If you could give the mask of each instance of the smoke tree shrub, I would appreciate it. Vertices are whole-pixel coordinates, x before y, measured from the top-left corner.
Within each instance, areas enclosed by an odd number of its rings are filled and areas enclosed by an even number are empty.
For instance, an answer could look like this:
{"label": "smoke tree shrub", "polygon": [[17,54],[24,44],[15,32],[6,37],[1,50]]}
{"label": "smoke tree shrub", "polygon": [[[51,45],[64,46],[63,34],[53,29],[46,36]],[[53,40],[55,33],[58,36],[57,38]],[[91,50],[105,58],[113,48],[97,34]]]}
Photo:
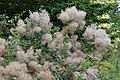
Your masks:
{"label": "smoke tree shrub", "polygon": [[[16,61],[10,63],[4,67],[1,64],[0,71],[4,73],[0,73],[0,78],[4,80],[8,80],[11,76],[12,79],[25,80],[33,80],[36,78],[44,80],[48,80],[65,79],[65,76],[69,78],[66,80],[76,80],[80,78],[83,79],[90,80],[94,79],[99,80],[99,73],[98,75],[99,69],[98,65],[92,65],[87,68],[88,69],[82,70],[80,68],[87,58],[86,55],[88,54],[83,52],[81,43],[79,40],[78,34],[74,33],[78,30],[82,30],[84,27],[86,22],[85,20],[86,12],[79,10],[74,6],[63,10],[65,11],[62,10],[58,17],[62,22],[63,23],[63,27],[57,32],[53,33],[51,33],[51,29],[53,26],[51,22],[50,23],[50,18],[48,12],[44,10],[40,12],[33,12],[33,14],[30,10],[30,14],[29,17],[25,19],[25,22],[21,19],[18,20],[16,28],[11,28],[10,31],[12,34],[12,38],[11,37],[9,41],[8,39],[8,43],[11,44],[10,41],[13,41],[13,45],[10,46],[17,46],[13,48],[17,51],[15,55]],[[94,24],[90,24],[82,34],[84,39],[87,40],[92,40],[92,42],[95,48],[96,49],[90,53],[93,53],[93,56],[88,56],[94,61],[101,61],[103,56],[102,55],[103,53],[107,51],[107,47],[111,44],[111,40],[108,36],[105,30],[97,28],[98,27]],[[5,40],[1,39],[0,45],[1,49],[1,50],[5,48],[4,46]],[[69,41],[65,41],[66,36],[68,36]],[[12,40],[12,39],[14,37],[18,39]],[[27,48],[24,47],[28,44]],[[62,54],[64,53],[68,54],[66,55]],[[65,52],[60,52],[63,50]],[[21,43],[26,43],[27,44],[23,44]],[[59,75],[55,74],[59,73]],[[1,74],[6,74],[4,75]]]}

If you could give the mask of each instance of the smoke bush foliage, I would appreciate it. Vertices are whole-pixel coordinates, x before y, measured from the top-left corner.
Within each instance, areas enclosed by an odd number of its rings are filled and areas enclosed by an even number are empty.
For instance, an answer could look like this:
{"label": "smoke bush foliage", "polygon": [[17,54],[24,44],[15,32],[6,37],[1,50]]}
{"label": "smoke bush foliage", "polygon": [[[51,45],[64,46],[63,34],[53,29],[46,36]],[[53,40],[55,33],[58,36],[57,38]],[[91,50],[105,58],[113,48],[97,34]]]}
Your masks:
{"label": "smoke bush foliage", "polygon": [[[93,79],[97,80],[101,79],[102,80],[106,80],[104,79],[111,80],[109,79],[115,80],[119,79],[119,72],[119,61],[118,56],[119,56],[118,52],[119,47],[117,46],[119,41],[118,35],[119,31],[117,21],[112,20],[111,17],[115,19],[114,15],[115,7],[116,7],[115,0],[103,1],[105,0],[61,0],[23,0],[10,0],[6,1],[2,0],[0,2],[1,15],[0,24],[0,71],[1,69],[0,78],[2,80],[14,79],[23,80],[52,80],[56,79],[63,80],[83,80],[81,79],[89,80]],[[15,74],[8,73],[11,69]],[[22,64],[25,68],[20,68]],[[92,24],[96,22],[98,24]],[[118,31],[115,33],[116,29]],[[111,42],[114,43],[115,44],[111,44]],[[113,21],[115,24],[114,26]],[[110,35],[106,34],[109,33]],[[2,38],[7,38],[5,39]]]}
{"label": "smoke bush foliage", "polygon": [[[45,80],[54,80],[58,79],[63,80],[61,79],[72,80],[76,80],[80,79],[84,80],[93,80],[93,79],[97,80],[102,79],[101,77],[100,70],[105,65],[101,63],[104,58],[104,54],[110,50],[108,48],[111,44],[111,40],[108,35],[104,29],[100,29],[96,24],[92,24],[90,25],[86,28],[84,28],[86,23],[85,18],[87,13],[86,12],[76,8],[74,5],[73,7],[69,7],[64,10],[61,10],[61,13],[57,16],[59,20],[61,20],[62,24],[61,29],[53,33],[52,31],[52,27],[54,27],[50,21],[49,13],[45,10],[44,10],[40,12],[30,12],[29,16],[25,20],[19,19],[15,28],[11,28],[10,30],[11,34],[7,40],[0,38],[0,69],[3,73],[0,73],[0,79],[7,80],[9,79],[28,80],[40,79]],[[89,47],[85,44],[93,45]],[[12,59],[13,60],[8,61],[6,60],[8,59]],[[85,50],[89,48],[91,51]],[[9,54],[9,52],[11,48],[11,52]],[[12,56],[8,55],[12,53]],[[80,33],[78,35],[78,32],[82,32]],[[6,58],[8,57],[13,57],[11,58]],[[12,51],[14,51],[13,55]],[[81,35],[83,36],[78,36]],[[111,68],[112,69],[115,67]]]}

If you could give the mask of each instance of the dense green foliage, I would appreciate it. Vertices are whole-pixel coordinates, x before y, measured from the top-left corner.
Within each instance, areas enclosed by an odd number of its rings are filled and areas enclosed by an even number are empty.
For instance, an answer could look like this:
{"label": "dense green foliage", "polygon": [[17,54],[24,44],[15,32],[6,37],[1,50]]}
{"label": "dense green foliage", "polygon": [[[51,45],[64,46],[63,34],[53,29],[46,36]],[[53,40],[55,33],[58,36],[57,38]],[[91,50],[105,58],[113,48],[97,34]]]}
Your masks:
{"label": "dense green foliage", "polygon": [[59,12],[60,14],[61,9],[65,9],[66,7],[75,6],[79,9],[87,12],[87,19],[91,22],[110,22],[107,20],[99,20],[98,21],[97,16],[100,16],[104,14],[112,14],[112,12],[114,12],[116,5],[114,1],[115,0],[111,0],[107,2],[102,1],[102,2],[95,0],[61,0],[63,1],[59,0],[23,0],[25,1],[21,0],[1,0],[0,3],[1,14],[6,14],[10,17],[11,16],[12,18],[15,14],[19,14],[23,12],[22,18],[26,18],[24,17],[28,16],[28,12],[29,10],[34,11],[38,10],[45,9],[49,12],[53,20],[51,21],[55,22],[56,18],[55,14],[56,16]]}

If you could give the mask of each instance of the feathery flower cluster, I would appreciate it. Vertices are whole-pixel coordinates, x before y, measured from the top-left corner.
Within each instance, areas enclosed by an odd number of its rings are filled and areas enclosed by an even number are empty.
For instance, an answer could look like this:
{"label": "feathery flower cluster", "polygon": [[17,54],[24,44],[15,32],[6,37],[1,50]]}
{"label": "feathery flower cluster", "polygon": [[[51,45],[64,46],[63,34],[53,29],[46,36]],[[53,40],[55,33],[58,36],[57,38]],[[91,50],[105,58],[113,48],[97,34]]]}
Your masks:
{"label": "feathery flower cluster", "polygon": [[5,45],[6,43],[5,39],[0,38],[0,55],[4,54],[5,50]]}
{"label": "feathery flower cluster", "polygon": [[77,71],[72,73],[73,75],[73,80],[78,80],[81,76],[80,72]]}
{"label": "feathery flower cluster", "polygon": [[49,67],[53,64],[51,63],[50,63],[47,61],[46,60],[43,66],[37,63],[38,62],[31,61],[29,64],[29,65],[31,69],[36,71],[37,72],[37,76],[38,78],[42,78],[42,80],[54,80],[55,79],[50,70],[49,71]]}
{"label": "feathery flower cluster", "polygon": [[[40,78],[42,78],[44,80],[53,80],[54,76],[52,74],[49,69],[49,66],[52,64],[46,61],[43,66],[39,64],[39,60],[37,59],[38,57],[38,52],[40,54],[41,53],[41,49],[37,50],[36,51],[35,53],[33,48],[31,48],[28,50],[27,50],[26,54],[20,46],[17,47],[17,52],[16,56],[18,61],[22,63],[27,63],[28,65],[26,66],[30,66],[29,67],[32,71],[37,72],[35,74]],[[24,75],[21,76],[24,77]],[[27,76],[26,77],[27,79]]]}
{"label": "feathery flower cluster", "polygon": [[[46,32],[46,31],[50,31],[51,28],[52,26],[52,23],[50,23],[50,18],[47,11],[45,10],[42,11],[41,13],[38,13],[38,12],[34,12],[33,13],[30,11],[30,14],[29,17],[31,18],[29,20],[30,20],[29,25],[31,25],[31,27],[33,27],[34,29],[32,29],[36,31],[37,28],[40,31],[42,30],[42,31],[45,31]],[[35,27],[35,28],[34,27]]]}
{"label": "feathery flower cluster", "polygon": [[99,80],[98,76],[99,78],[98,71],[99,71],[97,65],[93,66],[87,69],[85,72],[81,73],[77,71],[75,72],[73,72],[73,79],[76,80],[80,79],[80,78],[84,80]]}
{"label": "feathery flower cluster", "polygon": [[50,71],[40,71],[40,73],[38,75],[39,78],[42,78],[42,80],[55,80],[54,76],[52,75]]}
{"label": "feathery flower cluster", "polygon": [[94,40],[94,42],[96,50],[93,57],[94,57],[95,60],[101,60],[102,59],[102,55],[99,53],[106,51],[108,46],[111,44],[111,40],[108,36],[105,30],[101,29],[95,29],[98,27],[94,24],[91,24],[91,26],[88,26],[83,35],[85,39],[89,39],[87,40],[92,39]]}
{"label": "feathery flower cluster", "polygon": [[0,66],[3,62],[4,60],[3,56],[2,58],[0,54]]}
{"label": "feathery flower cluster", "polygon": [[98,71],[97,66],[94,66],[89,68],[88,67],[87,71],[82,74],[82,78],[85,80],[99,80],[98,75],[98,73],[99,69]]}
{"label": "feathery flower cluster", "polygon": [[78,27],[83,28],[83,26],[84,26],[86,22],[84,21],[86,14],[86,12],[77,10],[78,9],[74,6],[66,9],[64,10],[66,11],[61,11],[61,13],[58,17],[58,19],[60,19],[63,23],[70,22],[71,22],[68,26],[64,26],[63,31],[65,33],[70,32],[68,33],[72,34],[76,31]]}
{"label": "feathery flower cluster", "polygon": [[[26,54],[24,50],[23,52],[23,49],[19,46],[18,45],[17,50],[16,57],[18,61],[24,63],[22,62],[28,63],[32,60],[33,60],[37,61],[38,55],[38,53],[34,52],[34,49],[32,47],[28,50],[27,50]],[[38,51],[41,52],[41,50]]]}
{"label": "feathery flower cluster", "polygon": [[43,44],[47,44],[45,43],[49,44],[52,40],[52,35],[47,33],[44,35],[43,34],[42,40],[43,38],[42,43]]}
{"label": "feathery flower cluster", "polygon": [[[64,23],[71,21],[69,22],[71,23],[66,26],[64,26],[62,30],[60,31],[62,32],[57,32],[56,35],[61,37],[56,37],[55,35],[55,38],[50,42],[52,43],[48,44],[48,47],[51,49],[55,49],[56,51],[56,48],[59,49],[63,47],[63,43],[64,35],[71,34],[73,35],[74,33],[78,28],[78,27],[82,27],[81,28],[85,25],[85,21],[84,21],[86,14],[86,12],[82,11],[78,11],[75,6],[68,8],[64,11],[63,10],[59,16],[58,15],[58,19],[59,19]],[[79,42],[74,43],[77,45],[78,44],[79,46]],[[69,43],[68,43],[69,46],[73,44]]]}
{"label": "feathery flower cluster", "polygon": [[25,63],[21,64],[18,62],[11,62],[10,64],[6,66],[6,69],[5,74],[14,75],[16,75],[21,72],[27,72],[28,71],[26,66],[27,66]]}
{"label": "feathery flower cluster", "polygon": [[85,31],[83,35],[85,39],[90,40],[88,39],[93,39],[94,37],[94,36],[96,29],[96,25],[94,24],[92,24],[88,26]]}
{"label": "feathery flower cluster", "polygon": [[18,80],[33,80],[31,76],[32,75],[27,74],[28,71],[27,66],[25,63],[21,64],[18,62],[12,62],[4,68],[3,66],[0,66],[0,73],[1,71],[0,75],[0,79],[3,80],[9,80],[10,77],[13,77],[17,79]]}
{"label": "feathery flower cluster", "polygon": [[30,61],[28,64],[30,68],[31,69],[35,71],[40,71],[42,67],[43,66],[37,63],[39,62],[34,61]]}
{"label": "feathery flower cluster", "polygon": [[77,65],[84,61],[84,54],[82,52],[78,51],[78,52],[75,53],[75,52],[69,55],[66,59],[64,63],[65,65],[72,64],[77,64]]}
{"label": "feathery flower cluster", "polygon": [[88,27],[85,31],[83,35],[85,39],[94,39],[95,47],[98,49],[104,49],[109,45],[111,44],[111,40],[106,33],[106,31],[102,29],[95,29],[97,28],[96,25],[92,24],[92,25]]}
{"label": "feathery flower cluster", "polygon": [[[84,58],[85,58],[85,54],[81,51],[81,44],[77,41],[78,36],[77,35],[74,35],[71,37],[71,41],[68,46],[69,46],[69,50],[71,50],[69,51],[70,54],[69,55],[66,59],[64,64],[67,65],[71,63],[73,64],[74,63],[74,64],[79,64],[84,61]],[[70,45],[70,46],[69,45]]]}
{"label": "feathery flower cluster", "polygon": [[61,32],[57,32],[56,34],[55,32],[55,36],[53,40],[48,44],[48,48],[54,51],[55,51],[62,48],[64,46],[63,43],[64,36],[63,35]]}
{"label": "feathery flower cluster", "polygon": [[62,31],[61,31],[64,35],[69,34],[75,34],[73,33],[77,30],[78,26],[78,23],[76,22],[72,22],[68,25],[63,27]]}
{"label": "feathery flower cluster", "polygon": [[14,33],[15,30],[19,32],[19,33],[23,33],[26,32],[26,28],[25,27],[26,25],[22,19],[19,19],[17,23],[17,27],[15,29],[13,28],[10,29],[10,31],[13,35]]}
{"label": "feathery flower cluster", "polygon": [[5,70],[3,66],[0,65],[0,80],[5,80],[5,78],[3,76]]}
{"label": "feathery flower cluster", "polygon": [[31,33],[43,31],[44,32],[49,32],[51,30],[52,24],[51,22],[50,24],[50,18],[47,11],[43,10],[41,13],[35,12],[32,13],[30,10],[30,14],[28,19],[27,17],[26,20],[27,24],[26,25],[22,19],[19,19],[17,23],[17,27],[15,29],[13,28],[10,29],[10,31],[13,35],[14,33],[14,31],[19,31],[17,32],[23,33],[27,31]]}
{"label": "feathery flower cluster", "polygon": [[96,49],[101,51],[107,49],[105,48],[111,44],[111,40],[106,33],[106,31],[102,29],[98,29],[97,31],[96,29],[95,36],[95,45]]}
{"label": "feathery flower cluster", "polygon": [[74,6],[66,9],[64,10],[66,11],[61,11],[61,13],[58,18],[59,20],[60,18],[63,22],[63,23],[67,21],[78,21],[76,22],[80,21],[81,23],[84,19],[86,15],[86,12],[77,10],[78,9]]}
{"label": "feathery flower cluster", "polygon": [[26,32],[25,24],[23,20],[21,19],[19,19],[17,23],[17,25],[16,30],[21,33]]}

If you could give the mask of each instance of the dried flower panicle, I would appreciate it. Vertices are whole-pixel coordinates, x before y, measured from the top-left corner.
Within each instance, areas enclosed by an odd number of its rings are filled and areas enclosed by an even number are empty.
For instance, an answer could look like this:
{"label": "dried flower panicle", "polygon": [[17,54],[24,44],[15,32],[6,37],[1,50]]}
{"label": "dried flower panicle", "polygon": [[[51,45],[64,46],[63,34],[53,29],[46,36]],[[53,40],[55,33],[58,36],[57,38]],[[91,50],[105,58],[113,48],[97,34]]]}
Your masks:
{"label": "dried flower panicle", "polygon": [[28,62],[29,61],[28,56],[29,55],[26,55],[23,49],[19,46],[17,46],[17,50],[16,57],[19,62],[23,63],[24,62]]}
{"label": "dried flower panicle", "polygon": [[45,61],[44,64],[39,71],[39,73],[37,75],[38,78],[42,78],[42,80],[55,80],[55,77],[54,77],[49,69],[49,67],[53,64],[47,61]]}
{"label": "dried flower panicle", "polygon": [[97,60],[98,61],[102,60],[103,56],[102,56],[101,52],[100,52],[96,50],[93,55],[92,58],[93,60]]}
{"label": "dried flower panicle", "polygon": [[0,65],[4,62],[4,58],[2,57],[0,57]]}
{"label": "dried flower panicle", "polygon": [[81,46],[80,42],[77,41],[78,37],[78,35],[72,35],[71,38],[71,43],[70,41],[67,45],[68,47],[67,51],[68,50],[67,52],[69,52],[69,56],[67,57],[64,63],[65,65],[72,64],[76,64],[77,65],[83,62],[85,57],[85,55],[81,50]]}
{"label": "dried flower panicle", "polygon": [[5,39],[0,38],[0,57],[3,53],[4,55],[5,50],[5,46],[6,42]]}
{"label": "dried flower panicle", "polygon": [[15,32],[15,31],[19,31],[18,32],[23,34],[23,33],[27,31],[26,29],[26,25],[22,19],[20,19],[17,21],[17,25],[16,28],[11,28],[10,31],[12,34],[13,36]]}
{"label": "dried flower panicle", "polygon": [[55,36],[52,41],[48,44],[48,48],[54,51],[58,50],[59,49],[63,48],[64,44],[63,46],[63,41],[64,37],[62,33],[61,32],[57,32],[56,34],[55,32]]}
{"label": "dried flower panicle", "polygon": [[98,71],[97,66],[94,66],[89,68],[88,67],[87,71],[82,74],[82,79],[89,80],[99,80],[98,76],[98,72],[99,70]]}
{"label": "dried flower panicle", "polygon": [[40,32],[41,30],[41,28],[39,27],[34,27],[32,30],[32,32]]}
{"label": "dried flower panicle", "polygon": [[41,70],[42,69],[42,65],[38,64],[38,62],[34,61],[30,61],[30,63],[28,64],[30,68],[31,69],[37,71],[37,72]]}
{"label": "dried flower panicle", "polygon": [[94,37],[94,36],[96,29],[96,25],[94,24],[92,24],[88,26],[85,31],[83,35],[85,39],[90,40],[88,39],[93,39]]}
{"label": "dried flower panicle", "polygon": [[50,31],[51,27],[52,27],[52,23],[50,23],[50,18],[47,11],[45,10],[44,9],[41,13],[35,12],[32,13],[30,10],[30,13],[29,18],[30,16],[29,20],[31,24],[30,23],[31,27],[34,27],[38,29],[38,31],[35,29],[34,28],[32,29],[38,32],[39,31],[45,31],[43,32]]}
{"label": "dried flower panicle", "polygon": [[66,42],[67,48],[67,49],[71,51],[72,49],[72,53],[73,52],[77,50],[81,50],[81,44],[78,40],[77,42],[78,36],[79,35],[72,35],[71,37],[71,41],[67,43]]}
{"label": "dried flower panicle", "polygon": [[74,33],[77,29],[79,25],[78,24],[77,22],[71,22],[68,26],[64,26],[61,32],[65,35],[68,34],[74,34]]}
{"label": "dried flower panicle", "polygon": [[22,62],[28,63],[32,60],[33,60],[37,61],[38,55],[38,53],[35,53],[33,48],[32,47],[28,50],[26,51],[28,52],[23,51],[23,49],[19,46],[18,45],[17,50],[16,57],[18,61],[24,63]]}
{"label": "dried flower panicle", "polygon": [[[75,31],[76,30],[76,27],[80,26],[81,29],[85,25],[85,22],[84,20],[86,15],[86,12],[83,11],[77,10],[77,8],[75,6],[65,9],[65,11],[61,11],[61,14],[58,16],[58,19],[60,19],[62,22],[65,23],[70,21],[72,21],[72,22],[77,22],[73,24],[71,26],[75,26],[74,28],[72,27],[72,29],[69,31],[73,33],[73,31]],[[76,24],[76,23],[78,23]],[[75,29],[74,28],[75,28]]]}
{"label": "dried flower panicle", "polygon": [[95,36],[95,46],[97,49],[103,51],[101,50],[106,50],[107,46],[109,46],[111,44],[111,40],[106,33],[106,31],[102,29],[98,29],[97,31],[96,29]]}
{"label": "dried flower panicle", "polygon": [[42,80],[55,80],[54,76],[52,75],[50,71],[40,71],[40,72],[37,76],[39,77],[37,78],[42,78]]}
{"label": "dried flower panicle", "polygon": [[21,33],[26,32],[25,24],[23,20],[21,19],[19,19],[17,23],[17,27],[14,29]]}
{"label": "dried flower panicle", "polygon": [[81,76],[80,72],[76,71],[77,72],[73,72],[73,80],[78,80]]}
{"label": "dried flower panicle", "polygon": [[5,68],[4,67],[0,65],[0,76],[2,76],[5,70]]}
{"label": "dried flower panicle", "polygon": [[52,24],[51,22],[50,24],[50,18],[47,11],[43,10],[41,13],[35,12],[32,13],[30,10],[30,14],[28,19],[27,17],[26,20],[27,24],[26,25],[22,19],[19,19],[17,23],[17,27],[15,29],[13,28],[10,29],[10,31],[13,35],[14,33],[14,31],[18,31],[18,32],[23,34],[25,32],[33,33],[37,32],[41,32],[41,31],[45,32],[49,32],[51,30]]}
{"label": "dried flower panicle", "polygon": [[5,80],[4,74],[5,70],[5,68],[4,67],[0,65],[0,80]]}
{"label": "dried flower panicle", "polygon": [[102,53],[106,51],[107,51],[107,47],[111,44],[111,40],[108,36],[105,30],[101,29],[97,29],[97,26],[95,24],[91,24],[91,25],[87,27],[83,35],[85,39],[89,40],[92,39],[94,40],[94,43],[96,50],[94,53],[92,58],[95,60],[101,60],[102,58]]}
{"label": "dried flower panicle", "polygon": [[88,26],[83,35],[85,39],[94,39],[94,41],[95,47],[99,49],[103,47],[104,48],[105,48],[111,44],[111,40],[108,36],[105,30],[101,29],[96,29],[96,25],[92,24],[91,26]]}
{"label": "dried flower panicle", "polygon": [[44,35],[43,34],[42,40],[43,38],[42,43],[43,44],[47,44],[45,43],[49,44],[52,40],[52,35],[47,33]]}
{"label": "dried flower panicle", "polygon": [[25,72],[29,71],[27,69],[27,65],[24,63],[20,64],[19,62],[10,62],[12,63],[8,63],[10,64],[6,66],[5,70],[5,74],[13,75],[17,75],[21,72],[27,73]]}
{"label": "dried flower panicle", "polygon": [[29,73],[28,75],[28,71],[27,66],[25,63],[20,64],[22,63],[17,62],[13,61],[15,62],[10,62],[5,68],[2,66],[0,66],[0,80],[9,80],[9,78],[13,77],[14,79],[21,80],[33,80],[33,79]]}
{"label": "dried flower panicle", "polygon": [[66,59],[64,63],[65,65],[72,64],[77,64],[77,65],[83,62],[84,60],[84,55],[80,50],[79,52],[75,52],[70,54]]}
{"label": "dried flower panicle", "polygon": [[20,64],[22,63],[17,62],[13,61],[15,62],[10,62],[5,68],[2,66],[0,66],[0,80],[9,80],[10,77],[13,77],[14,79],[21,80],[33,80],[32,76],[31,75],[26,72],[28,72],[27,65],[24,63]]}
{"label": "dried flower panicle", "polygon": [[33,80],[32,76],[29,74],[22,72],[19,74],[19,76],[17,80]]}
{"label": "dried flower panicle", "polygon": [[[28,50],[26,52],[22,50],[22,49],[19,45],[17,51],[18,49],[17,54],[16,56],[19,58],[17,58],[19,62],[24,63],[22,64],[27,64],[27,67],[29,67],[29,71],[33,70],[31,71],[33,71],[36,76],[37,74],[37,77],[42,78],[44,80],[52,80],[54,77],[50,71],[49,68],[50,64],[51,66],[52,64],[46,61],[45,60],[43,67],[40,63],[39,65],[39,60],[37,60],[37,57],[36,53],[41,53],[40,52],[42,51],[40,50],[36,50],[36,52],[35,54],[34,49],[32,47]],[[23,80],[21,79],[26,80],[28,77],[28,80],[32,80],[31,76],[29,75],[31,74],[23,73],[21,74],[20,72],[18,79],[19,80]],[[20,52],[21,51],[23,52]],[[25,57],[26,56],[28,57]]]}
{"label": "dried flower panicle", "polygon": [[[73,20],[77,21],[81,19],[84,19],[86,15],[86,12],[82,11],[78,11],[76,7],[74,6],[66,9],[64,10],[66,11],[61,11],[61,13],[58,18],[62,20],[63,22]],[[77,19],[76,20],[76,18],[77,18]]]}

